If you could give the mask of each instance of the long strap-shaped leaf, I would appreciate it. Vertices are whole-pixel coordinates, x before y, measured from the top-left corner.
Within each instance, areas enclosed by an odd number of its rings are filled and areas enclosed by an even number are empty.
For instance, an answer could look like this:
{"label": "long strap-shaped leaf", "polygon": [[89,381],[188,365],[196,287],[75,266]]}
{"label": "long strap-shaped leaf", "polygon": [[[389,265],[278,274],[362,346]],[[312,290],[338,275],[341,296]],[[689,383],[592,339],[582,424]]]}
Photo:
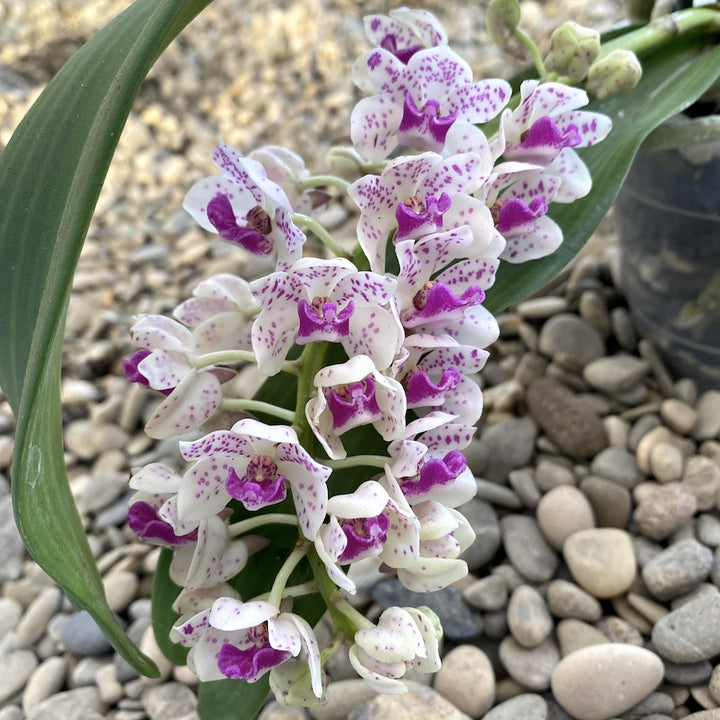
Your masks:
{"label": "long strap-shaped leaf", "polygon": [[639,85],[631,92],[618,95],[604,101],[592,101],[588,109],[611,115],[614,129],[606,141],[580,152],[592,175],[593,187],[590,195],[569,205],[554,205],[549,214],[562,228],[564,236],[563,244],[556,252],[546,258],[517,265],[501,263],[494,286],[489,290],[486,305],[494,314],[550,281],[579,251],[609,209],[624,180],[637,149],[650,132],[667,119],[689,106],[720,77],[720,46],[708,51],[690,38],[666,43],[661,50],[643,59],[643,76]]}
{"label": "long strap-shaped leaf", "polygon": [[158,674],[154,664],[137,650],[119,626],[105,601],[102,584],[69,489],[63,456],[60,392],[61,354],[66,312],[74,270],[104,178],[135,96],[154,61],[189,21],[212,0],[138,0],[81,48],[52,80],[17,129],[0,159],[0,384],[17,416],[17,428],[12,475],[12,489],[16,523],[31,555],[78,605],[88,610],[100,624],[118,651],[143,674]]}

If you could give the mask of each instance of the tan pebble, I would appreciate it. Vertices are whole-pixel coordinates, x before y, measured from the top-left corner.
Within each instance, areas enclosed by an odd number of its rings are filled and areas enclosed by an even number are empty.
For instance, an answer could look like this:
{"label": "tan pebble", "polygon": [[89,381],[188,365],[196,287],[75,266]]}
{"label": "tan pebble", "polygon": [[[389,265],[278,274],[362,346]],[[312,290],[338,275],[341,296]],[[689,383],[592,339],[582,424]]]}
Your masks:
{"label": "tan pebble", "polygon": [[695,455],[687,459],[682,481],[694,494],[697,501],[698,509],[702,511],[714,509],[717,505],[718,497],[720,490],[720,466],[710,458],[700,455]]}
{"label": "tan pebble", "polygon": [[713,440],[706,440],[701,443],[699,449],[699,454],[710,458],[720,466],[720,442]]}
{"label": "tan pebble", "polygon": [[[264,708],[256,720],[307,720],[308,715],[302,708],[282,705],[275,700],[271,700]],[[198,718],[197,714],[193,713],[192,718]]]}
{"label": "tan pebble", "polygon": [[199,679],[196,674],[185,665],[181,666],[175,666],[173,669],[173,675],[174,679],[183,684],[192,687],[198,685]]}
{"label": "tan pebble", "polygon": [[328,685],[326,703],[310,710],[311,716],[316,720],[333,720],[337,718],[346,718],[354,708],[367,702],[376,696],[376,692],[363,680],[357,678],[333,682]]}
{"label": "tan pebble", "polygon": [[582,588],[598,598],[609,598],[627,591],[636,577],[636,561],[633,546],[629,535],[625,531],[614,528],[596,528],[577,532],[568,538],[563,547],[563,555],[573,577]]}
{"label": "tan pebble", "polygon": [[586,496],[577,488],[571,485],[559,485],[543,495],[536,509],[538,524],[549,543],[557,550],[561,549],[566,539],[576,532],[595,527],[595,521],[592,508]]}
{"label": "tan pebble", "polygon": [[62,689],[67,675],[67,658],[54,656],[47,659],[37,666],[29,678],[22,695],[22,703],[23,711],[27,714],[39,703]]}
{"label": "tan pebble", "polygon": [[624,596],[619,596],[611,599],[613,608],[619,617],[640,633],[648,636],[652,631],[652,624],[632,607]]}
{"label": "tan pebble", "polygon": [[114,705],[123,697],[124,693],[122,685],[117,679],[115,665],[111,663],[104,666],[98,670],[95,678],[99,693],[102,700],[109,705]]}
{"label": "tan pebble", "polygon": [[697,502],[694,494],[685,484],[674,482],[657,487],[650,495],[640,502],[633,514],[633,518],[644,536],[652,540],[659,541],[666,538],[693,516],[697,509]]}
{"label": "tan pebble", "polygon": [[708,685],[699,685],[690,687],[690,694],[697,703],[706,710],[709,710],[718,708],[718,704],[714,699],[709,691]]}
{"label": "tan pebble", "polygon": [[709,680],[708,688],[710,695],[715,702],[720,704],[720,665],[716,665],[713,670]]}
{"label": "tan pebble", "polygon": [[496,692],[495,703],[496,707],[502,703],[528,692],[526,688],[511,677],[504,677],[497,681],[496,686]]}
{"label": "tan pebble", "polygon": [[696,423],[692,430],[692,436],[697,440],[701,441],[716,438],[720,433],[720,391],[716,390],[710,390],[701,395],[696,405],[696,409],[698,413],[698,418]]}
{"label": "tan pebble", "polygon": [[665,606],[639,594],[631,592],[627,594],[627,600],[630,605],[653,625],[670,612]]}
{"label": "tan pebble", "polygon": [[535,647],[549,635],[553,628],[553,622],[542,595],[534,588],[525,584],[516,588],[513,592],[508,603],[507,616],[508,626],[513,636],[517,642],[525,647]]}
{"label": "tan pebble", "polygon": [[[443,718],[443,720],[467,720],[467,716],[456,708],[438,693],[427,686],[414,682],[406,682],[408,692],[403,694],[379,694],[371,700],[363,704],[367,712],[365,717],[374,719],[387,718]],[[336,717],[347,718],[348,714]],[[317,711],[313,710],[316,718],[318,718]]]}
{"label": "tan pebble", "polygon": [[642,647],[644,642],[643,638],[639,631],[629,623],[623,619],[612,614],[601,619],[595,626],[604,633],[607,638],[612,642],[639,646]]}
{"label": "tan pebble", "polygon": [[495,676],[492,665],[488,657],[480,648],[470,645],[462,645],[453,649],[444,657],[441,668],[436,675],[433,686],[436,691],[463,712],[473,718],[482,716],[493,704],[495,697]]}
{"label": "tan pebble", "polygon": [[563,658],[552,673],[551,686],[553,695],[564,710],[578,720],[608,720],[627,711],[650,694],[662,681],[664,670],[663,663],[657,655],[643,648],[619,643],[604,643],[583,648]]}
{"label": "tan pebble", "polygon": [[679,480],[682,476],[684,462],[684,458],[682,453],[678,447],[670,443],[661,442],[652,447],[650,454],[650,467],[652,475],[659,481],[665,483]]}
{"label": "tan pebble", "polygon": [[633,500],[637,505],[648,500],[656,491],[659,487],[657,482],[649,480],[639,483],[633,490]]}
{"label": "tan pebble", "polygon": [[660,406],[660,415],[665,424],[671,429],[683,436],[688,434],[696,424],[698,416],[697,410],[681,400],[674,398],[670,398],[663,401]]}
{"label": "tan pebble", "polygon": [[610,446],[627,447],[628,438],[630,426],[628,422],[616,415],[611,415],[604,418],[603,420],[607,433]]}
{"label": "tan pebble", "polygon": [[141,639],[140,646],[141,651],[153,660],[157,666],[160,673],[160,680],[167,680],[171,674],[173,665],[165,656],[156,641],[152,625],[150,625],[145,631]]}
{"label": "tan pebble", "polygon": [[583,621],[572,618],[567,618],[560,621],[556,627],[556,633],[562,657],[564,657],[581,648],[591,645],[605,643],[608,641],[606,636],[599,630],[593,626]]}
{"label": "tan pebble", "polygon": [[659,443],[669,443],[675,445],[682,452],[684,457],[691,455],[694,451],[694,443],[690,440],[683,438],[669,430],[667,427],[661,425],[652,429],[641,438],[637,446],[636,453],[636,457],[639,469],[646,475],[651,474],[650,454],[653,447]]}
{"label": "tan pebble", "polygon": [[547,588],[546,595],[548,607],[552,614],[561,618],[573,618],[590,622],[598,621],[602,614],[602,608],[598,600],[575,584],[563,579],[557,579],[550,582]]}
{"label": "tan pebble", "polygon": [[115,612],[121,612],[126,609],[131,602],[135,599],[138,589],[139,581],[135,574],[126,570],[121,570],[117,572],[111,572],[103,578],[103,583],[110,608]]}

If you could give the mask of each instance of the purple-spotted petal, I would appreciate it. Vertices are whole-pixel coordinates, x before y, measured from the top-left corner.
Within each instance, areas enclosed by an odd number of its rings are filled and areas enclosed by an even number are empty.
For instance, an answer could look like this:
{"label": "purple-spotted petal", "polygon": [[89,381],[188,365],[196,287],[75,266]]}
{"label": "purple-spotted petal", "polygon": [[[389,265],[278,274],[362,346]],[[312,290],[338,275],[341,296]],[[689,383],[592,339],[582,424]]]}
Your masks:
{"label": "purple-spotted petal", "polygon": [[200,427],[214,414],[222,399],[221,382],[210,372],[205,371],[197,372],[192,370],[162,403],[155,408],[150,419],[145,426],[145,431],[151,438],[164,439],[183,434]]}
{"label": "purple-spotted petal", "polygon": [[513,263],[517,263],[535,259],[548,255],[556,250],[562,242],[563,237],[561,228],[550,217],[542,216],[534,221],[531,226],[514,230],[506,236],[507,247],[502,253],[501,258]]}
{"label": "purple-spotted petal", "polygon": [[389,498],[387,491],[378,483],[374,481],[365,481],[352,493],[333,496],[328,502],[328,513],[334,516],[348,519],[372,517],[379,515],[385,507]]}
{"label": "purple-spotted petal", "polygon": [[190,373],[191,368],[184,353],[159,349],[149,354],[138,363],[138,370],[147,381],[150,387],[167,395]]}
{"label": "purple-spotted petal", "polygon": [[171,467],[161,463],[150,463],[142,468],[132,476],[129,482],[129,487],[135,490],[149,493],[160,494],[171,494],[177,492],[180,482],[180,477],[176,471]]}
{"label": "purple-spotted petal", "polygon": [[161,349],[181,353],[187,352],[192,346],[192,337],[191,332],[177,321],[167,317],[158,315],[148,315],[139,319],[131,328],[130,335],[132,342],[138,347],[152,350]]}
{"label": "purple-spotted petal", "polygon": [[313,541],[325,516],[328,498],[328,493],[326,483],[331,473],[331,469],[318,463],[298,444],[283,443],[278,446],[277,450],[276,459],[279,471],[287,476],[292,492],[299,525],[306,538]]}
{"label": "purple-spotted petal", "polygon": [[561,151],[555,159],[546,167],[545,172],[559,179],[560,184],[553,198],[553,202],[569,203],[587,195],[592,187],[592,178],[585,164],[572,149],[567,148]]}
{"label": "purple-spotted petal", "polygon": [[245,602],[232,598],[223,597],[216,600],[213,605],[209,617],[212,627],[225,631],[241,630],[251,628],[265,622],[279,613],[278,608],[272,604],[265,601],[257,601]]}
{"label": "purple-spotted petal", "polygon": [[187,573],[187,577],[180,584],[191,590],[218,585],[232,578],[240,572],[247,563],[248,555],[247,547],[242,540],[228,541],[227,528],[224,522],[217,516],[212,516],[201,523],[198,529],[198,538]]}
{"label": "purple-spotted petal", "polygon": [[230,469],[233,465],[239,472],[243,472],[250,458],[239,456],[233,461],[227,458],[215,457],[201,458],[183,476],[178,493],[178,509],[180,517],[185,520],[201,520],[219,513],[230,501],[230,496],[226,489],[225,484]]}
{"label": "purple-spotted petal", "polygon": [[455,340],[455,344],[474,346],[480,348],[486,347],[496,340],[499,335],[499,329],[496,318],[481,305],[473,305],[465,310],[462,316],[445,323],[433,323],[427,326],[421,325],[414,329],[417,333],[427,331],[438,337],[449,336]]}
{"label": "purple-spotted petal", "polygon": [[493,285],[499,263],[499,259],[482,256],[463,260],[446,269],[436,277],[437,281],[446,285],[457,293],[465,292],[470,286],[476,286],[486,290]]}
{"label": "purple-spotted petal", "polygon": [[337,564],[338,558],[342,555],[347,543],[347,538],[334,514],[328,524],[322,525],[315,539],[315,548],[328,573],[329,578],[339,587],[351,594],[355,594],[356,590],[355,585]]}
{"label": "purple-spotted petal", "polygon": [[350,133],[353,146],[360,155],[371,162],[379,162],[389,155],[398,144],[397,133],[402,117],[402,104],[396,102],[391,95],[375,95],[361,99],[353,109],[350,121]]}
{"label": "purple-spotted petal", "polygon": [[240,455],[246,455],[250,453],[250,446],[248,438],[240,436],[238,432],[223,430],[214,431],[195,441],[179,441],[179,448],[183,459],[188,461],[211,457],[225,457],[230,458]]}
{"label": "purple-spotted petal", "polygon": [[506,80],[486,79],[454,90],[449,95],[446,101],[446,107],[452,112],[456,113],[458,119],[467,123],[480,124],[487,122],[498,115],[506,105],[512,94],[512,90]]}
{"label": "purple-spotted petal", "polygon": [[466,577],[468,572],[467,562],[459,559],[431,558],[423,557],[416,566],[409,568],[398,568],[397,573],[398,579],[404,587],[414,592],[434,592],[442,589]]}

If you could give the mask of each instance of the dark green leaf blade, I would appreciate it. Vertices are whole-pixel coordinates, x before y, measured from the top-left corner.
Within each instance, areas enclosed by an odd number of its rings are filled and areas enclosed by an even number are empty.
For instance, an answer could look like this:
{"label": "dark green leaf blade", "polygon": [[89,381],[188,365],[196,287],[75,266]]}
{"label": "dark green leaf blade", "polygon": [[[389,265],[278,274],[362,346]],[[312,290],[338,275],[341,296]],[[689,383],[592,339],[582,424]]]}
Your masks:
{"label": "dark green leaf blade", "polygon": [[267,674],[253,683],[248,683],[242,680],[222,680],[211,682],[200,683],[198,693],[198,713],[201,718],[209,720],[254,720],[260,711],[269,692],[269,679]]}
{"label": "dark green leaf blade", "polygon": [[611,115],[614,129],[604,142],[579,152],[593,177],[593,188],[589,195],[569,205],[553,205],[549,214],[563,229],[564,242],[557,251],[546,258],[517,265],[502,262],[494,285],[488,292],[485,306],[495,314],[547,283],[574,257],[590,236],[610,207],[625,178],[637,149],[650,132],[671,116],[680,112],[697,99],[720,75],[720,46],[709,51],[682,41],[668,42],[660,52],[643,59],[644,72],[642,80],[634,90],[605,100],[591,102],[587,109]]}
{"label": "dark green leaf blade", "polygon": [[0,157],[0,195],[4,212],[0,213],[0,321],[0,383],[17,417],[17,428],[12,476],[13,501],[17,526],[30,553],[78,605],[88,610],[102,627],[117,650],[140,671],[154,676],[158,670],[127,638],[106,604],[101,581],[70,493],[64,465],[59,391],[64,323],[74,269],[108,167],[132,103],[147,72],[162,51],[180,31],[210,0],[138,0],[77,52],[46,88],[23,120]]}

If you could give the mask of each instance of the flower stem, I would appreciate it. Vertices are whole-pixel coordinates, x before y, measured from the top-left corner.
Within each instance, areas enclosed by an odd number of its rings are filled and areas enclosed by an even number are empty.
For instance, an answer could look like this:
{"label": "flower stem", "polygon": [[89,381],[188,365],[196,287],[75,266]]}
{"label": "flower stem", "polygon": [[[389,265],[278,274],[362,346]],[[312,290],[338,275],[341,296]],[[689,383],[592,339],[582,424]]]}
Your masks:
{"label": "flower stem", "polygon": [[193,363],[193,367],[200,368],[223,363],[246,362],[253,363],[257,362],[256,357],[254,352],[247,350],[228,350],[208,353],[198,356]]}
{"label": "flower stem", "polygon": [[[225,363],[246,362],[256,364],[257,360],[255,353],[249,350],[228,350],[208,353],[198,356],[192,364],[196,368],[200,368]],[[284,361],[281,367],[282,371],[292,374],[297,374],[299,370],[299,366],[297,361]]]}
{"label": "flower stem", "polygon": [[315,175],[300,181],[296,182],[296,187],[301,190],[314,188],[317,187],[336,187],[345,192],[351,183],[339,177],[331,175]]}
{"label": "flower stem", "polygon": [[340,246],[326,229],[322,225],[312,218],[306,215],[299,213],[294,213],[292,218],[293,223],[313,232],[337,257],[348,258],[348,253]]}
{"label": "flower stem", "polygon": [[305,414],[305,406],[315,390],[314,383],[315,375],[324,365],[329,343],[325,342],[314,342],[306,345],[299,360],[300,366],[296,399],[296,409],[294,419],[294,423],[300,443],[313,456],[313,434]]}
{"label": "flower stem", "polygon": [[689,35],[694,33],[710,35],[720,33],[720,11],[713,6],[689,8],[658,17],[642,27],[602,44],[599,59],[618,49],[628,50],[636,53],[641,53],[658,48],[669,39],[683,35]]}
{"label": "flower stem", "polygon": [[307,554],[310,547],[309,542],[299,540],[295,548],[285,561],[278,572],[268,596],[268,602],[279,608],[288,581],[293,571],[299,563]]}
{"label": "flower stem", "polygon": [[[295,585],[286,587],[285,588],[282,593],[282,599],[289,597],[300,597],[305,595],[317,593],[318,591],[317,584],[312,580]],[[258,595],[251,599],[253,601],[268,601],[270,594],[269,592]]]}
{"label": "flower stem", "polygon": [[237,537],[259,527],[270,524],[279,524],[297,526],[299,521],[295,515],[279,513],[269,513],[265,514],[257,515],[232,524],[228,527],[229,537]]}
{"label": "flower stem", "polygon": [[294,421],[296,413],[290,410],[276,406],[272,404],[260,401],[238,398],[224,399],[221,403],[221,408],[226,410],[256,412],[264,413],[292,423]]}
{"label": "flower stem", "polygon": [[332,618],[336,630],[349,638],[353,638],[358,629],[375,627],[372,623],[344,600],[341,593],[329,577],[325,567],[314,548],[311,548],[308,556],[317,588],[324,600]]}
{"label": "flower stem", "polygon": [[341,469],[351,467],[359,467],[363,466],[380,468],[384,468],[387,463],[392,462],[392,458],[384,456],[372,455],[356,455],[358,456],[349,457],[342,459],[324,459],[322,463],[333,469]]}
{"label": "flower stem", "polygon": [[516,27],[513,33],[514,37],[522,43],[529,51],[534,65],[540,77],[544,78],[547,73],[543,60],[538,47],[530,35],[519,27]]}

